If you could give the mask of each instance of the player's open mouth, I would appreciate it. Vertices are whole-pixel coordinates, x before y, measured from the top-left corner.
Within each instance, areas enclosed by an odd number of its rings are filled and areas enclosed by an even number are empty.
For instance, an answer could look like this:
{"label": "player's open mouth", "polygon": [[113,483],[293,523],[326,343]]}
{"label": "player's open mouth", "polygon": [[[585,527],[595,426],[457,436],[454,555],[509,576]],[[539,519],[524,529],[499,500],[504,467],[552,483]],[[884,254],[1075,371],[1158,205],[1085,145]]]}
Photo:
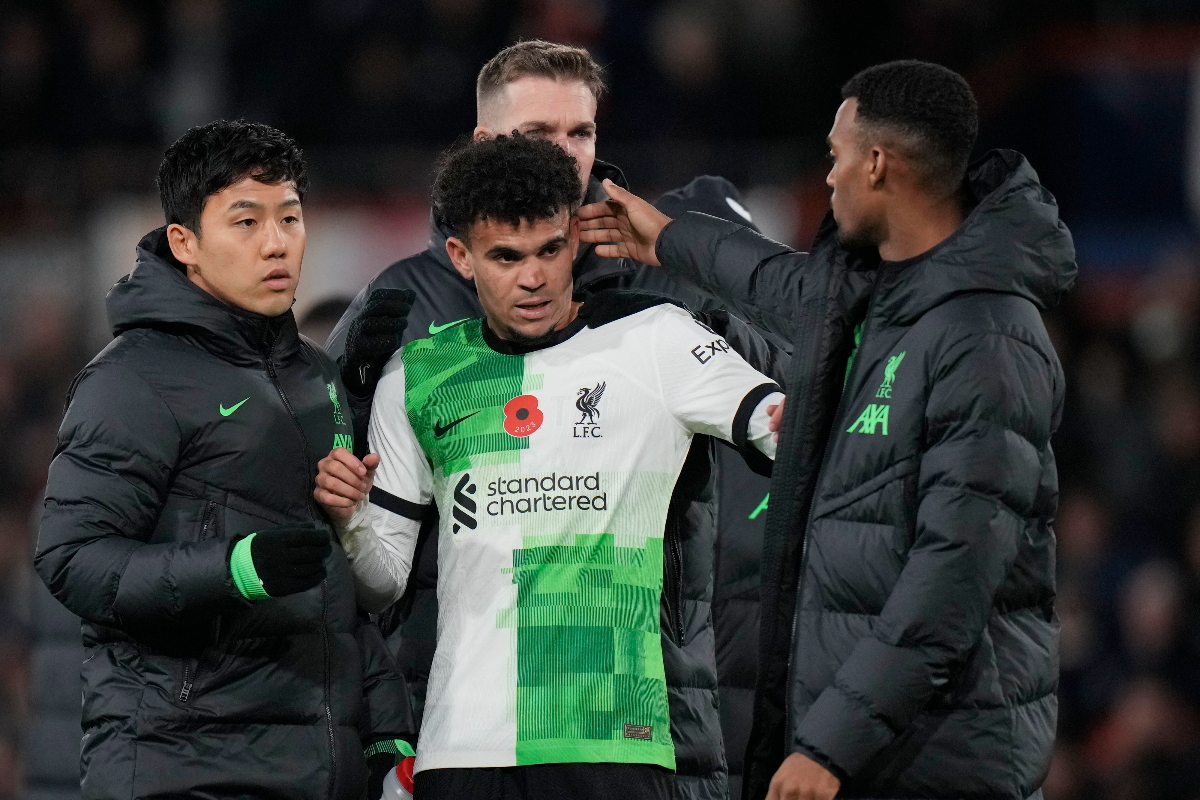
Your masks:
{"label": "player's open mouth", "polygon": [[518,315],[527,319],[539,319],[544,315],[550,304],[549,300],[543,301],[528,301],[520,303],[515,306]]}
{"label": "player's open mouth", "polygon": [[287,270],[281,268],[271,271],[264,279],[264,283],[270,288],[276,290],[287,289],[291,282],[291,277]]}

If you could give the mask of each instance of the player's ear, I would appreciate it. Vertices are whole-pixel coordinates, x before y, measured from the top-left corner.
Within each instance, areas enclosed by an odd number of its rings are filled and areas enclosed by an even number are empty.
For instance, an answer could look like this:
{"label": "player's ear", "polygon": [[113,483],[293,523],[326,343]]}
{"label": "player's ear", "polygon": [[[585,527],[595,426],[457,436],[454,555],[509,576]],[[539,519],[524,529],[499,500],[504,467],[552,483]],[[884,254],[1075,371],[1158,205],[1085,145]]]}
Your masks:
{"label": "player's ear", "polygon": [[569,244],[572,263],[577,255],[580,243],[580,221],[577,215],[572,215],[569,228]]}
{"label": "player's ear", "polygon": [[872,189],[880,188],[884,185],[889,165],[889,157],[886,151],[877,145],[869,150],[867,159],[868,173],[868,183]]}
{"label": "player's ear", "polygon": [[488,139],[493,138],[494,134],[488,126],[480,124],[474,129],[473,138],[476,142]]}
{"label": "player's ear", "polygon": [[474,280],[475,275],[470,251],[466,244],[456,237],[449,237],[446,244],[447,252],[457,272],[468,280]]}
{"label": "player's ear", "polygon": [[198,238],[194,232],[182,225],[174,223],[167,226],[166,232],[169,245],[173,255],[178,261],[186,266],[195,267],[198,263],[198,252],[199,247]]}

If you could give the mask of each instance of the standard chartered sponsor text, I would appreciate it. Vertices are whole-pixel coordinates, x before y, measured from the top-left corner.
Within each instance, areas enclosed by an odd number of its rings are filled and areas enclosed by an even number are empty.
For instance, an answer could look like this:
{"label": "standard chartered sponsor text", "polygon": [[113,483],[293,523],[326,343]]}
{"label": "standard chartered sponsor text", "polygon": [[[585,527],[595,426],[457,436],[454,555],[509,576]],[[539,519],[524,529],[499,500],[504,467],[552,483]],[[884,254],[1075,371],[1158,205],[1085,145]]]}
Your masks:
{"label": "standard chartered sponsor text", "polygon": [[607,493],[602,487],[599,472],[589,475],[560,475],[554,472],[539,477],[529,476],[496,479],[487,484],[487,497],[494,498],[486,504],[485,510],[489,516],[499,516],[556,511],[607,511]]}

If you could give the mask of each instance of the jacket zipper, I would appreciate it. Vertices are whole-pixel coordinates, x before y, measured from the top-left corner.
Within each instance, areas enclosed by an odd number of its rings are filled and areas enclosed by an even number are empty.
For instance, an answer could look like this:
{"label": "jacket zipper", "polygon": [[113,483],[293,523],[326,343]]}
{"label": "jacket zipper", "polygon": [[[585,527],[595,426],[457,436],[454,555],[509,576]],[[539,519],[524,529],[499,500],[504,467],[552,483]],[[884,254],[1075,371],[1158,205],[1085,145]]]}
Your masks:
{"label": "jacket zipper", "polygon": [[[303,456],[305,467],[305,491],[309,490],[309,479],[312,469],[311,461],[309,453],[310,445],[301,423],[284,391],[277,374],[273,360],[273,353],[281,334],[276,335],[267,355],[266,364],[269,376],[284,406],[296,426],[301,438],[303,446]],[[312,517],[311,503],[305,503],[310,517]]]}
{"label": "jacket zipper", "polygon": [[[799,613],[803,597],[802,593],[806,568],[808,532],[811,525],[816,496],[826,469],[831,442],[839,432],[832,427],[840,424],[842,412],[851,383],[850,379],[859,373],[862,360],[856,350],[851,350],[853,359],[831,421],[831,427],[824,443],[820,465],[815,477],[802,532],[800,559],[798,571],[796,596],[794,602],[787,660],[785,696],[785,753],[787,753],[792,737],[793,685],[792,670]],[[875,282],[864,320],[863,330],[857,350],[861,350],[870,329],[872,314],[882,276],[878,275]]]}
{"label": "jacket zipper", "polygon": [[[199,659],[185,659],[183,667],[183,678],[178,700],[182,703],[187,703],[191,695],[195,677],[199,669]],[[203,541],[207,536],[212,523],[217,503],[208,500],[205,510],[199,540]],[[192,661],[196,662],[194,667]]]}
{"label": "jacket zipper", "polygon": [[[321,629],[324,669],[324,696],[323,700],[330,754],[330,774],[327,792],[332,798],[337,773],[336,762],[336,751],[330,704],[330,658],[327,625],[328,605],[327,580],[323,580],[321,585],[322,607]],[[270,378],[283,404],[296,426],[302,440],[305,469],[305,492],[311,494],[309,482],[312,468],[309,452],[310,448],[307,436],[278,378],[273,359],[273,353],[282,334],[281,330],[275,337],[267,354],[266,364]],[[310,517],[315,519],[312,513],[312,503],[305,503]]]}
{"label": "jacket zipper", "polygon": [[673,569],[673,585],[668,588],[668,598],[673,600],[673,621],[675,628],[674,642],[682,648],[684,635],[683,599],[682,556],[678,532],[678,519],[672,516],[669,521],[668,528],[668,547]]}

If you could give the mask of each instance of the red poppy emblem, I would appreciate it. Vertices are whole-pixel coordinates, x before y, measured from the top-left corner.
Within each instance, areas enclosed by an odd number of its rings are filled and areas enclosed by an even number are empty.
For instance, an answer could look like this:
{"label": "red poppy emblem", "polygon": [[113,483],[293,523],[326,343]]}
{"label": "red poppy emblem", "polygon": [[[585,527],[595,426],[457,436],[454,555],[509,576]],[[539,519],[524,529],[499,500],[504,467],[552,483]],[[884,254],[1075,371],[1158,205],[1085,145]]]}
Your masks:
{"label": "red poppy emblem", "polygon": [[544,419],[544,414],[538,407],[538,399],[532,395],[521,395],[507,402],[503,408],[504,418],[503,426],[506,432],[512,436],[520,438],[528,437],[540,427]]}

